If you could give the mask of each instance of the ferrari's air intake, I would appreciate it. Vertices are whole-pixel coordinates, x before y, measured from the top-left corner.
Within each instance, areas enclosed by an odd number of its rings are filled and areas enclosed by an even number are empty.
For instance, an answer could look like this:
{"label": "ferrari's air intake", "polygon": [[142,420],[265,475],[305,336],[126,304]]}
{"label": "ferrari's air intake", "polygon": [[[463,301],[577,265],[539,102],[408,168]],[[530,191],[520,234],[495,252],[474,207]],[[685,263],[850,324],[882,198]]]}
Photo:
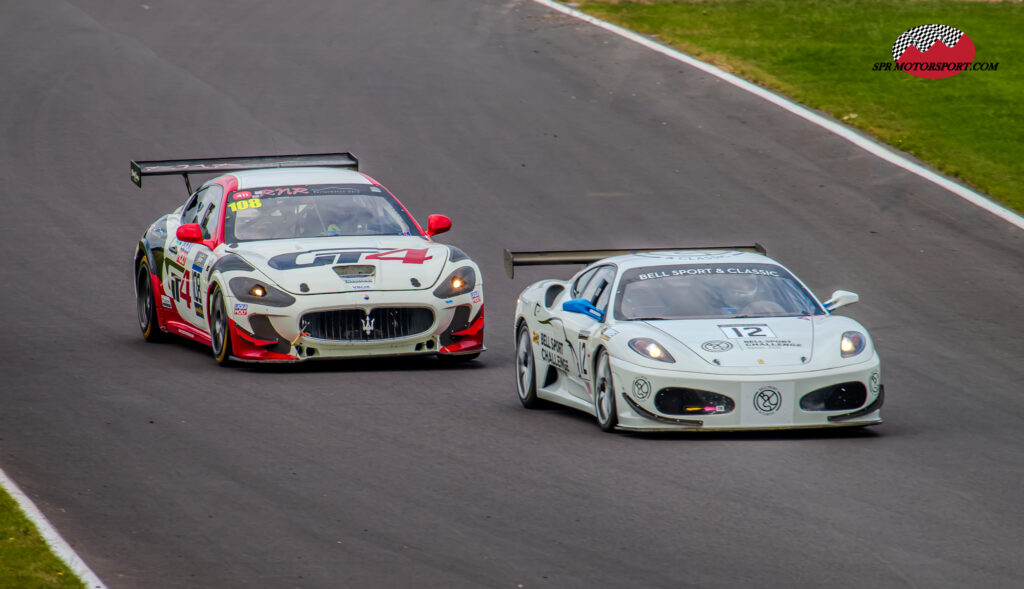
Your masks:
{"label": "ferrari's air intake", "polygon": [[847,382],[819,389],[805,395],[800,399],[800,408],[805,411],[828,411],[857,409],[863,405],[867,398],[867,390],[862,382]]}
{"label": "ferrari's air intake", "polygon": [[699,415],[728,413],[735,409],[735,404],[732,398],[714,392],[678,387],[671,387],[660,389],[655,396],[654,403],[659,412],[669,415]]}

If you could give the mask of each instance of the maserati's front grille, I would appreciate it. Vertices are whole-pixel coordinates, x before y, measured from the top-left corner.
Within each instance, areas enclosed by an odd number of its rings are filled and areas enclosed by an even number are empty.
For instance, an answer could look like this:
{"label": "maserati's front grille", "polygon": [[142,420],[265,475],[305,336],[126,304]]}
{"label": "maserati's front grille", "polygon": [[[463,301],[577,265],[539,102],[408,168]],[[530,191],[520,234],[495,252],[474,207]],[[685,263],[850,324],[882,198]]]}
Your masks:
{"label": "maserati's front grille", "polygon": [[336,341],[370,341],[394,339],[418,335],[430,329],[434,322],[434,313],[430,308],[406,307],[378,307],[370,310],[368,314],[361,309],[345,309],[308,313],[302,316],[300,323],[303,330],[313,338]]}

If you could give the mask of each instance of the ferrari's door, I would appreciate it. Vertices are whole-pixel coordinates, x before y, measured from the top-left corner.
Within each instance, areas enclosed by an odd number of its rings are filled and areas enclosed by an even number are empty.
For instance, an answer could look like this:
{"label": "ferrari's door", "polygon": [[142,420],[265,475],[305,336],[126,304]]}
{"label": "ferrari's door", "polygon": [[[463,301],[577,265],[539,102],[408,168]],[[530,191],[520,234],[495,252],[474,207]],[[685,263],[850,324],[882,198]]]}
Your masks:
{"label": "ferrari's door", "polygon": [[[562,318],[566,344],[571,348],[567,355],[573,364],[568,373],[571,393],[583,399],[592,399],[592,392],[590,387],[592,358],[590,357],[591,339],[597,336],[598,331],[604,322],[587,314],[561,310],[559,314]],[[577,285],[575,298],[585,299],[600,310],[605,312],[616,273],[616,267],[608,265],[600,267],[591,274],[585,285]]]}

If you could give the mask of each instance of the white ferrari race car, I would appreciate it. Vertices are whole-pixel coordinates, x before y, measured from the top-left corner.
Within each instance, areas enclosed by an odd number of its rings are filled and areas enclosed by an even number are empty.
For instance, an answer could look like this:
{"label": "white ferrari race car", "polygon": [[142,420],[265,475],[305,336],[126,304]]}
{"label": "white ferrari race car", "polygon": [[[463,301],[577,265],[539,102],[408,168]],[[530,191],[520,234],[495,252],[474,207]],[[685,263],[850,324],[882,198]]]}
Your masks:
{"label": "white ferrari race car", "polygon": [[884,396],[878,355],[865,328],[850,318],[832,315],[837,308],[858,301],[857,294],[838,290],[823,304],[793,274],[765,255],[761,245],[722,248],[618,251],[505,252],[506,272],[513,278],[515,265],[590,264],[569,280],[544,280],[528,286],[518,297],[514,326],[518,393],[523,406],[533,409],[548,400],[593,414],[603,430],[731,430],[807,428],[878,425]]}
{"label": "white ferrari race car", "polygon": [[[357,171],[357,160],[349,153],[331,154],[131,162],[131,179],[141,188],[143,175],[183,174],[190,194],[183,206],[152,223],[134,250],[134,271],[139,324],[146,340],[155,341],[168,332],[210,345],[218,364],[234,360],[258,362],[294,362],[308,359],[433,354],[456,360],[470,360],[483,351],[483,284],[478,266],[456,247],[436,243],[430,238],[451,228],[451,221],[443,215],[431,215],[425,232],[399,201],[376,181]],[[188,174],[223,173],[192,192]]]}

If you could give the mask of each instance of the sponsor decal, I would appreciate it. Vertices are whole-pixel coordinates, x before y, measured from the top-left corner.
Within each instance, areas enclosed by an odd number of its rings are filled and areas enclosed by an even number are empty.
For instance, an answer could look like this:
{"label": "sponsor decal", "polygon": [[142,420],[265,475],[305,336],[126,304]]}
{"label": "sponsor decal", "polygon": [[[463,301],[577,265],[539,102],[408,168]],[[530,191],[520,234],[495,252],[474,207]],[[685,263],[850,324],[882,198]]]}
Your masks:
{"label": "sponsor decal", "polygon": [[618,334],[617,330],[615,330],[609,327],[604,327],[600,333],[600,337],[606,341],[610,341],[614,336]]}
{"label": "sponsor decal", "polygon": [[233,200],[247,200],[253,197],[253,193],[249,191],[237,191],[232,195]]}
{"label": "sponsor decal", "polygon": [[893,63],[887,62],[875,62],[872,71],[901,71],[920,78],[929,79],[940,79],[954,76],[965,71],[998,71],[999,62],[975,62],[975,46],[971,38],[962,31],[954,27],[940,24],[928,24],[911,28],[900,35],[892,46]]}
{"label": "sponsor decal", "polygon": [[757,390],[753,397],[753,405],[755,410],[762,415],[771,415],[778,411],[782,404],[782,396],[778,389],[771,386],[764,386]]}
{"label": "sponsor decal", "polygon": [[707,275],[720,275],[724,274],[739,275],[752,275],[774,277],[784,277],[780,271],[774,269],[753,267],[745,267],[718,265],[712,267],[680,267],[638,274],[637,279],[642,280],[680,276]]}
{"label": "sponsor decal", "polygon": [[444,301],[446,305],[447,304],[451,304],[455,301],[453,299],[449,299]]}
{"label": "sponsor decal", "polygon": [[873,393],[877,394],[879,390],[880,386],[880,374],[877,372],[873,372],[869,379],[869,390]]}
{"label": "sponsor decal", "polygon": [[[570,364],[564,355],[564,343],[553,338],[545,333],[539,333],[539,344],[541,348],[541,356],[543,361],[550,364],[563,371],[568,373]],[[535,342],[538,338],[538,334],[535,334]]]}
{"label": "sponsor decal", "polygon": [[236,315],[240,315],[245,316],[248,312],[248,305],[243,303],[239,303],[234,305],[234,309],[233,313]]}
{"label": "sponsor decal", "polygon": [[176,260],[177,264],[183,266],[187,260],[188,254],[192,248],[193,244],[189,242],[181,242],[179,246],[177,255]]}
{"label": "sponsor decal", "polygon": [[372,285],[357,284],[355,285],[351,285],[352,290],[368,290],[372,289]]}
{"label": "sponsor decal", "polygon": [[701,347],[704,351],[717,353],[729,351],[733,348],[733,344],[727,341],[719,340],[712,340],[702,344]]}
{"label": "sponsor decal", "polygon": [[477,303],[481,302],[482,298],[481,299],[480,291],[474,291],[472,292],[471,293],[471,299],[473,303]]}
{"label": "sponsor decal", "polygon": [[748,350],[775,350],[793,348],[802,348],[803,344],[789,340],[777,339],[752,340],[742,340],[743,347]]}
{"label": "sponsor decal", "polygon": [[343,281],[347,284],[371,284],[375,281],[371,277],[366,279],[346,279]]}
{"label": "sponsor decal", "polygon": [[645,377],[638,377],[633,381],[632,388],[633,396],[640,401],[646,400],[651,395],[651,384]]}
{"label": "sponsor decal", "polygon": [[193,262],[193,270],[197,272],[201,272],[208,258],[208,255],[206,251],[199,251],[196,256]]}
{"label": "sponsor decal", "polygon": [[161,295],[161,302],[163,307],[168,309],[172,308],[172,298],[166,295]]}

